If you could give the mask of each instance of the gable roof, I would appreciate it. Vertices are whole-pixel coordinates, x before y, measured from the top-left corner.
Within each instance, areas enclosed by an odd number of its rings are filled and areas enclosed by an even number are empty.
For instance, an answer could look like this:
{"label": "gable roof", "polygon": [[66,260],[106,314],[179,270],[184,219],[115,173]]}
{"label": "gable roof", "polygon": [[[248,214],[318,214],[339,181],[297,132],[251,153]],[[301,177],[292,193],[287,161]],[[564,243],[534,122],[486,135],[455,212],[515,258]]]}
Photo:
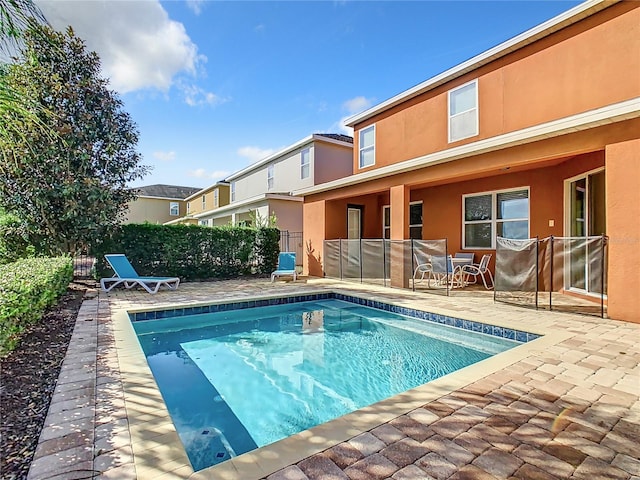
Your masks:
{"label": "gable roof", "polygon": [[201,190],[200,188],[160,184],[151,185],[134,188],[138,196],[163,198],[172,199],[184,199]]}
{"label": "gable roof", "polygon": [[554,33],[602,10],[620,1],[621,0],[588,0],[583,3],[562,13],[555,17],[532,28],[441,73],[381,103],[351,117],[346,120],[345,124],[352,127],[359,123],[448,82],[477,69]]}

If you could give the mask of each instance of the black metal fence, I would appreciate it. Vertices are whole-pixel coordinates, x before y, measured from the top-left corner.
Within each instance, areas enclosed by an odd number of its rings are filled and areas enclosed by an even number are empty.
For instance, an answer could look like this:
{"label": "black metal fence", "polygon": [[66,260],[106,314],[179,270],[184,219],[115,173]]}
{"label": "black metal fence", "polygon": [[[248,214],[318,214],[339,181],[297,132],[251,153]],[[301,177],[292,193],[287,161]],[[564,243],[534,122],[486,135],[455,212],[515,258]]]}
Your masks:
{"label": "black metal fence", "polygon": [[303,262],[303,232],[291,232],[284,230],[280,232],[280,252],[296,252],[296,266],[302,266]]}
{"label": "black metal fence", "polygon": [[606,313],[607,269],[607,236],[585,237],[552,237],[517,240],[497,238],[494,299],[498,301],[530,307],[561,311],[567,311],[604,317]]}

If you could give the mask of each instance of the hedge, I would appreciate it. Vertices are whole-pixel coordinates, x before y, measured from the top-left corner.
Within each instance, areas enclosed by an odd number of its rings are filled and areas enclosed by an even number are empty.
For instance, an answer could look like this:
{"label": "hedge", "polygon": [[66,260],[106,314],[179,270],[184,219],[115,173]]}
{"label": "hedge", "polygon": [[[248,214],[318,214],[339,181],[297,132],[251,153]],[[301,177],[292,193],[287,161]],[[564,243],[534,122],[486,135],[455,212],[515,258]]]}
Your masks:
{"label": "hedge", "polygon": [[4,355],[16,347],[21,334],[27,326],[40,320],[45,310],[56,303],[58,298],[65,292],[73,277],[73,265],[70,257],[57,257],[55,258],[28,258],[4,265],[0,265],[0,355]]}
{"label": "hedge", "polygon": [[208,227],[193,225],[159,225],[147,224],[129,224],[121,226],[111,237],[92,247],[92,253],[96,258],[96,274],[98,278],[111,276],[113,273],[104,260],[104,255],[110,253],[124,253],[128,258],[138,273],[143,276],[166,276],[179,277],[184,280],[206,280],[237,277],[254,274],[269,274],[276,268],[279,249],[280,231],[274,228]]}

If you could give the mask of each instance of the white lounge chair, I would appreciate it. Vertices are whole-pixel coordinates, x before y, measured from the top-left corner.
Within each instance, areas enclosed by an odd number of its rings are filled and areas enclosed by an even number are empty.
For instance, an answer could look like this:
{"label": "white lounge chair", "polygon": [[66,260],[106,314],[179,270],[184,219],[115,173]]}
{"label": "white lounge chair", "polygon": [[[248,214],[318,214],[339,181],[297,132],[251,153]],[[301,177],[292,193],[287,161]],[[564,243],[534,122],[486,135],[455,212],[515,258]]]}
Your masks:
{"label": "white lounge chair", "polygon": [[292,276],[294,281],[295,281],[297,277],[296,266],[296,252],[280,252],[278,260],[278,266],[276,271],[271,274],[271,282],[273,282],[276,277],[283,276]]}
{"label": "white lounge chair", "polygon": [[113,277],[107,278],[102,278],[100,282],[102,288],[105,292],[109,292],[115,287],[123,283],[126,289],[130,289],[137,285],[139,285],[151,294],[156,294],[162,285],[166,285],[171,290],[177,290],[180,280],[178,277],[140,277],[136,271],[124,254],[106,254],[105,258],[115,273]]}

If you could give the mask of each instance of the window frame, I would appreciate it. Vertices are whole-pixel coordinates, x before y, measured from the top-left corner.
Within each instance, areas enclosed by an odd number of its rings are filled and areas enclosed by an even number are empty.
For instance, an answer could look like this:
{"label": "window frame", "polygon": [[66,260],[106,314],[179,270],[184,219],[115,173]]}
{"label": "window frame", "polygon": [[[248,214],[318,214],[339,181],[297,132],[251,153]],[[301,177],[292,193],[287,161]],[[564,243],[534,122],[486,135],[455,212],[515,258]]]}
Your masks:
{"label": "window frame", "polygon": [[220,190],[216,189],[213,192],[213,203],[214,208],[218,208],[219,206],[219,191]]}
{"label": "window frame", "polygon": [[186,214],[189,215],[190,213],[190,202],[187,202],[186,205]]}
{"label": "window frame", "polygon": [[[310,174],[310,148],[306,148],[301,151],[300,169],[300,178],[303,179],[309,178]],[[304,174],[305,170],[306,166],[306,175]],[[306,163],[305,160],[305,153],[306,155]]]}
{"label": "window frame", "polygon": [[203,194],[202,197],[202,211],[205,211],[206,209],[206,194]]}
{"label": "window frame", "polygon": [[[531,207],[530,186],[519,187],[466,194],[462,194],[461,202],[462,218],[461,241],[462,249],[479,250],[496,250],[497,227],[499,223],[503,224],[508,222],[527,221],[527,238],[530,238],[531,220]],[[498,210],[497,199],[499,194],[514,192],[523,192],[526,191],[528,203],[527,208],[527,218],[522,217],[510,219],[498,219]],[[467,221],[465,213],[465,199],[472,197],[481,197],[483,196],[491,196],[491,218],[486,220],[475,220]],[[491,224],[491,245],[487,247],[471,245],[466,245],[466,225],[473,224]]]}
{"label": "window frame", "polygon": [[[387,227],[385,220],[385,211],[389,209],[389,221],[391,221],[390,205],[383,205],[382,210],[382,239],[390,239],[390,223]],[[409,239],[411,239],[411,228],[421,228],[421,234],[419,239],[422,239],[422,231],[423,223],[417,224],[413,224],[409,223],[409,235]],[[418,204],[423,205],[422,199],[417,201],[410,201],[409,206]],[[389,236],[387,238],[386,234],[387,230],[389,232]],[[409,214],[409,222],[411,218]],[[422,208],[422,214],[424,211]]]}
{"label": "window frame", "polygon": [[[173,201],[171,201],[169,207],[169,215],[172,216],[179,216],[180,214],[179,202]],[[173,213],[174,209],[175,206],[176,211],[177,209],[176,213]]]}
{"label": "window frame", "polygon": [[[447,105],[448,127],[448,143],[452,143],[476,136],[479,134],[479,112],[478,79],[474,79],[450,90],[447,93]],[[457,91],[469,86],[470,84],[475,84],[475,106],[467,110],[452,115],[451,110],[451,96]],[[475,128],[474,133],[458,138],[452,138],[452,119],[473,111],[475,111]]]}
{"label": "window frame", "polygon": [[[374,124],[362,129],[357,133],[359,134],[358,141],[358,161],[359,169],[369,168],[376,164],[376,154],[375,156],[376,148],[376,125]],[[369,130],[373,130],[373,144],[365,147],[362,146],[363,134]],[[373,159],[371,164],[364,165],[362,160],[364,151],[373,151]]]}
{"label": "window frame", "polygon": [[230,202],[235,202],[236,198],[236,183],[235,181],[230,183]]}
{"label": "window frame", "polygon": [[267,168],[267,189],[270,190],[274,188],[274,181],[275,171],[274,164],[270,164]]}

